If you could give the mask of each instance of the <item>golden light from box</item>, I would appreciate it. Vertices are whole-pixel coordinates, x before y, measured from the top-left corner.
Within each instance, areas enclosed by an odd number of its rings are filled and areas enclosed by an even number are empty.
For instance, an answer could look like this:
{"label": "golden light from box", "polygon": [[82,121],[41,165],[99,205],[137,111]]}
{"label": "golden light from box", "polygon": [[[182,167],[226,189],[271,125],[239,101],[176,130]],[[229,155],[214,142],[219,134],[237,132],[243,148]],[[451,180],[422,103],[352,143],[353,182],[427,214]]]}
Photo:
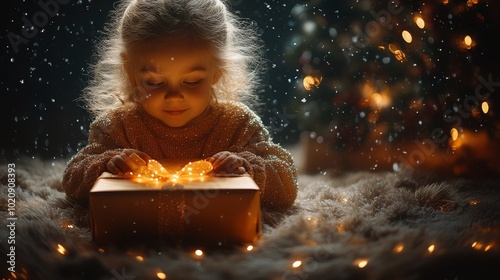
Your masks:
{"label": "golden light from box", "polygon": [[142,165],[133,171],[129,172],[124,176],[135,182],[140,183],[156,184],[170,182],[175,184],[183,180],[191,181],[196,180],[203,180],[205,175],[214,169],[211,163],[205,160],[201,160],[187,163],[184,167],[172,174],[163,166],[157,161],[152,159],[148,161],[147,165]]}

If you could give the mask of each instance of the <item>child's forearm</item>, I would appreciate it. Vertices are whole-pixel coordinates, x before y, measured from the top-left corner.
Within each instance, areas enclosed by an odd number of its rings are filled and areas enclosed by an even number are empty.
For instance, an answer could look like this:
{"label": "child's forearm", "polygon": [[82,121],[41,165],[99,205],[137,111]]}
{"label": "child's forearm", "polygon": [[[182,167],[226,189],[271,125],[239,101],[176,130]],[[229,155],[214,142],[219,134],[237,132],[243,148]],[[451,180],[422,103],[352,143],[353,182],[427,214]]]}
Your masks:
{"label": "child's forearm", "polygon": [[285,210],[291,207],[295,200],[297,193],[297,173],[291,157],[286,154],[286,152],[278,153],[278,155],[269,155],[262,157],[247,151],[236,153],[247,160],[245,167],[261,190],[261,200],[263,208],[271,210]]}
{"label": "child's forearm", "polygon": [[106,165],[109,159],[122,152],[119,149],[106,151],[102,153],[91,153],[87,147],[74,157],[69,163],[63,175],[63,179],[62,184],[68,198],[81,204],[87,204],[88,202],[90,190],[97,179],[106,169]]}

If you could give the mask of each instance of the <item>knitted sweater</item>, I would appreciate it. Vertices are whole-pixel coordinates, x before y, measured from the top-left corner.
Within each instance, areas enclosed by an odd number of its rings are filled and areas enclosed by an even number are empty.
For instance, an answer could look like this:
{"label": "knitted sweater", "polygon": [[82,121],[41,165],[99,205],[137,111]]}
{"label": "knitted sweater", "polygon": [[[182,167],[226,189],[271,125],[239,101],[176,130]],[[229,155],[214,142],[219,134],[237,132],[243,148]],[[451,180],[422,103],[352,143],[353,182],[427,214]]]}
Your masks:
{"label": "knitted sweater", "polygon": [[232,102],[219,102],[210,105],[203,113],[184,126],[176,128],[168,126],[156,118],[151,116],[141,107],[125,109],[118,108],[95,120],[90,126],[89,143],[70,159],[63,176],[63,188],[69,198],[83,204],[87,204],[90,191],[95,181],[106,168],[107,162],[114,156],[119,154],[126,148],[137,149],[157,160],[180,159],[203,159],[222,151],[232,152],[246,159],[245,168],[261,190],[261,202],[264,209],[283,210],[289,208],[294,202],[297,192],[297,172],[290,153],[281,147],[273,143],[267,131],[259,117],[244,104]]}

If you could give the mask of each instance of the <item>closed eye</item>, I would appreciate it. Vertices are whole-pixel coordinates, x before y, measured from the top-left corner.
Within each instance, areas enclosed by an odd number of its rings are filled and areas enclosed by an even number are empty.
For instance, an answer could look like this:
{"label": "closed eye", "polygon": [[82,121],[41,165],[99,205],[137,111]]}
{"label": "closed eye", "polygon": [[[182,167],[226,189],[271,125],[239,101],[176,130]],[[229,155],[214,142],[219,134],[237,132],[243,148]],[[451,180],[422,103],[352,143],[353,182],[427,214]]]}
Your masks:
{"label": "closed eye", "polygon": [[153,90],[159,88],[164,85],[164,82],[153,82],[148,80],[144,82],[144,84],[146,88],[146,89]]}
{"label": "closed eye", "polygon": [[189,87],[195,87],[199,85],[200,83],[201,85],[202,79],[199,80],[191,81],[186,81],[182,82],[185,83],[183,84]]}

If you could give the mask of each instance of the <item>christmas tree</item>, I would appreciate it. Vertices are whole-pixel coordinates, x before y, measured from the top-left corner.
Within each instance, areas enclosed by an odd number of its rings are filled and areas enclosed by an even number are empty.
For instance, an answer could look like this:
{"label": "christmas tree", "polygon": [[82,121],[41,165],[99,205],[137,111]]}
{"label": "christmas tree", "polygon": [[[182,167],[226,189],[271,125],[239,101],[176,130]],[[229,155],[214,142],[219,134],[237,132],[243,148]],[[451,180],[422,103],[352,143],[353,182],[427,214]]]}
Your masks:
{"label": "christmas tree", "polygon": [[[312,0],[295,6],[291,12],[299,27],[286,47],[286,60],[290,67],[295,67],[302,73],[295,86],[297,98],[289,104],[299,113],[299,129],[309,132],[309,137],[315,142],[328,145],[324,166],[330,165],[339,170],[366,168],[373,170],[391,169],[399,170],[403,164],[413,169],[422,167],[449,172],[456,175],[481,174],[500,170],[493,152],[498,150],[500,131],[500,121],[496,111],[499,104],[500,76],[494,61],[500,61],[493,42],[493,34],[499,34],[499,23],[494,13],[499,4],[485,1],[460,1],[454,2],[420,1],[416,2],[382,1],[347,1],[342,3]],[[316,148],[308,151],[326,154],[324,150]],[[321,163],[308,171],[320,168]]]}

